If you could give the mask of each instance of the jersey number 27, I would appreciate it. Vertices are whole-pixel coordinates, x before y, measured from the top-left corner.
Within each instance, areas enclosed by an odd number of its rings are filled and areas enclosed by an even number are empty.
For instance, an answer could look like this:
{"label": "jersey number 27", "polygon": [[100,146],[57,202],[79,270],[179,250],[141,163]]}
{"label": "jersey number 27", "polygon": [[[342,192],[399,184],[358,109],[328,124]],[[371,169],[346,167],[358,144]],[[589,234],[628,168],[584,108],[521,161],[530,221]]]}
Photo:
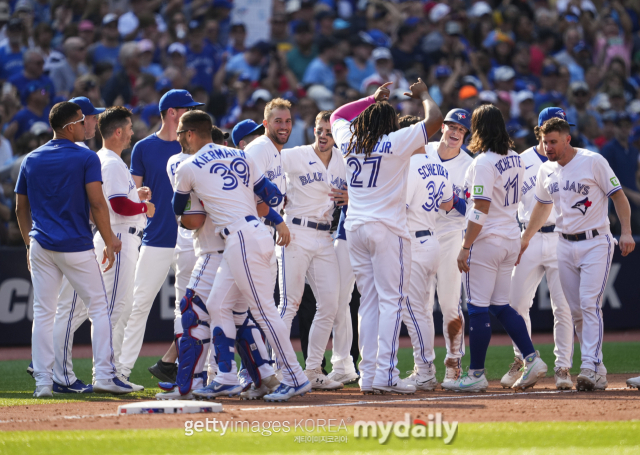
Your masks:
{"label": "jersey number 27", "polygon": [[364,166],[371,165],[371,172],[369,178],[367,188],[376,187],[379,172],[382,158],[383,157],[379,156],[377,157],[366,157],[361,165],[359,158],[352,157],[347,160],[347,166],[354,168],[350,184],[351,187],[356,188],[363,188],[363,181],[358,179],[359,178]]}

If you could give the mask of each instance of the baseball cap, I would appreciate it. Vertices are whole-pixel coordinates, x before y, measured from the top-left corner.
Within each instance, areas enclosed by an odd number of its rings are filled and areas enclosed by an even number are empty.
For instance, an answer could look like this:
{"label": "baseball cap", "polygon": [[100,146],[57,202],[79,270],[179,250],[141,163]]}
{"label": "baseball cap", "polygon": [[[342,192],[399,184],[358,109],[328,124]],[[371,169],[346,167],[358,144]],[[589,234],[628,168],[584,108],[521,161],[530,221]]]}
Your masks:
{"label": "baseball cap", "polygon": [[35,122],[30,128],[29,132],[34,135],[37,136],[41,134],[48,133],[52,133],[52,130],[48,124],[44,122]]}
{"label": "baseball cap", "polygon": [[512,99],[510,93],[507,91],[498,91],[496,92],[498,99],[498,100],[511,104],[512,104]]}
{"label": "baseball cap", "polygon": [[8,4],[8,3],[4,2],[0,3],[0,21],[7,22],[10,18],[10,8]]}
{"label": "baseball cap", "polygon": [[557,66],[553,64],[550,64],[543,67],[542,74],[544,76],[557,75],[555,76],[559,75],[559,70]]}
{"label": "baseball cap", "polygon": [[159,108],[161,112],[169,109],[170,108],[183,108],[201,106],[203,105],[203,103],[199,103],[193,100],[192,95],[186,90],[173,89],[164,94],[160,100],[159,104]]}
{"label": "baseball cap", "polygon": [[[539,115],[538,122],[538,126],[540,127],[548,120],[552,118],[559,118],[566,121],[566,114],[562,108],[556,107],[548,107],[541,111]],[[576,126],[575,124],[569,123],[570,126]]]}
{"label": "baseball cap", "polygon": [[138,42],[138,46],[139,50],[141,53],[148,52],[154,52],[155,48],[154,44],[151,40],[147,39],[143,39]]}
{"label": "baseball cap", "polygon": [[458,95],[461,100],[464,99],[470,98],[478,95],[478,91],[475,86],[467,85],[461,88]]}
{"label": "baseball cap", "polygon": [[113,22],[117,22],[118,18],[118,16],[117,15],[113,13],[108,13],[110,14],[106,14],[103,19],[102,22],[103,25],[107,25]]}
{"label": "baseball cap", "polygon": [[455,123],[460,125],[467,129],[467,131],[471,132],[471,113],[464,109],[456,108],[449,111],[443,121]]}
{"label": "baseball cap", "polygon": [[615,111],[611,110],[607,111],[602,114],[602,121],[605,122],[615,122],[617,119],[617,115]]}
{"label": "baseball cap", "polygon": [[450,67],[446,65],[440,65],[436,67],[435,73],[435,77],[438,78],[447,77],[451,75],[452,71]]}
{"label": "baseball cap", "polygon": [[27,12],[31,12],[33,11],[33,7],[30,1],[28,0],[19,0],[15,5],[15,9],[14,7],[15,12],[22,11]]}
{"label": "baseball cap", "polygon": [[630,114],[625,111],[619,111],[621,112],[617,112],[617,116],[616,119],[618,123],[621,122],[632,122],[632,119]]}
{"label": "baseball cap", "polygon": [[518,92],[515,96],[515,101],[517,105],[527,100],[532,100],[532,102],[535,98],[535,97],[533,92],[529,90],[523,90]]}
{"label": "baseball cap", "polygon": [[492,104],[496,104],[498,100],[498,98],[494,91],[484,90],[479,93],[479,97],[480,101],[487,102]]}
{"label": "baseball cap", "polygon": [[516,74],[514,69],[509,66],[500,66],[495,70],[494,75],[494,79],[497,81],[501,81],[505,82],[510,80],[515,77]]}
{"label": "baseball cap", "polygon": [[100,114],[105,111],[105,108],[95,108],[91,102],[87,97],[76,97],[69,100],[69,101],[78,105],[81,109],[82,113],[86,116],[92,115],[96,115]]}
{"label": "baseball cap", "polygon": [[164,90],[168,90],[172,88],[172,81],[167,78],[163,76],[158,79],[155,85],[155,89],[157,92],[161,92]]}
{"label": "baseball cap", "polygon": [[272,99],[272,95],[271,94],[268,90],[264,89],[256,89],[251,96],[251,101],[255,103],[259,100],[262,100],[268,102]]}
{"label": "baseball cap", "polygon": [[23,23],[21,19],[17,17],[13,17],[15,18],[10,19],[7,25],[7,30],[10,31],[22,31],[24,27]]}
{"label": "baseball cap", "polygon": [[375,49],[374,49],[372,53],[372,58],[375,62],[376,61],[383,59],[387,59],[392,60],[392,55],[389,49],[384,47],[379,47]]}
{"label": "baseball cap", "polygon": [[235,125],[232,131],[231,135],[234,145],[238,146],[240,141],[245,137],[260,130],[261,128],[264,129],[263,125],[257,123],[250,119],[242,121]]}
{"label": "baseball cap", "polygon": [[366,41],[374,46],[381,47],[385,47],[389,48],[392,44],[391,40],[388,35],[381,31],[377,29],[372,29],[367,32],[363,32],[360,36]]}
{"label": "baseball cap", "polygon": [[83,20],[79,23],[78,27],[78,31],[93,31],[95,28],[94,24],[91,21],[87,20]]}
{"label": "baseball cap", "polygon": [[232,2],[225,0],[215,0],[213,3],[212,7],[216,8],[233,9],[233,5]]}
{"label": "baseball cap", "polygon": [[484,2],[485,1],[481,1],[476,3],[469,9],[468,14],[469,17],[476,18],[480,17],[486,14],[491,14],[492,10],[488,3]]}
{"label": "baseball cap", "polygon": [[443,3],[439,3],[432,8],[429,12],[429,19],[432,23],[436,23],[449,14],[451,10],[449,6]]}
{"label": "baseball cap", "polygon": [[308,88],[307,92],[307,96],[312,99],[320,110],[332,110],[335,108],[333,98],[333,92],[327,88],[323,85],[316,84]]}
{"label": "baseball cap", "polygon": [[589,92],[589,86],[583,81],[577,81],[570,84],[570,91],[574,93],[580,91]]}
{"label": "baseball cap", "polygon": [[171,44],[168,48],[167,53],[170,54],[174,53],[178,53],[184,56],[187,52],[187,50],[184,44],[177,42]]}

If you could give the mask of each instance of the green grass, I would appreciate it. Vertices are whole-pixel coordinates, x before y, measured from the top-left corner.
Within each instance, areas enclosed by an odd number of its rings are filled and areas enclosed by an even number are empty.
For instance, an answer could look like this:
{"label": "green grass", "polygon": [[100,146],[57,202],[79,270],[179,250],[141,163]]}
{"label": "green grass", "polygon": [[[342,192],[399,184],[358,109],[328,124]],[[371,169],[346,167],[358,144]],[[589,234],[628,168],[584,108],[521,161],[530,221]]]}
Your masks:
{"label": "green grass", "polygon": [[[539,422],[460,424],[456,435],[450,445],[445,445],[442,439],[399,439],[394,436],[384,446],[372,438],[354,438],[353,426],[334,435],[347,435],[347,443],[297,443],[293,433],[264,436],[254,433],[229,433],[222,437],[219,433],[198,433],[186,437],[183,429],[140,430],[5,432],[0,439],[0,454],[42,454],[85,455],[94,453],[141,454],[161,455],[166,454],[190,455],[259,453],[263,455],[293,453],[379,453],[408,455],[421,454],[448,454],[499,455],[515,453],[540,454],[561,453],[565,454],[596,455],[615,454],[628,455],[640,453],[640,422]],[[328,433],[314,433],[320,437]],[[307,436],[311,433],[299,433]]]}
{"label": "green grass", "polygon": [[[158,391],[157,382],[146,369],[158,360],[156,357],[140,357],[137,362],[130,379],[134,383],[144,385],[145,391],[121,397],[104,394],[94,394],[75,396],[65,395],[61,398],[33,399],[34,380],[24,372],[30,361],[25,360],[0,362],[0,375],[3,379],[0,383],[0,406],[41,404],[46,403],[60,403],[76,401],[102,401],[107,400],[116,401],[127,400],[131,398],[153,398]],[[618,342],[616,343],[604,343],[603,348],[604,361],[609,373],[633,373],[640,372],[640,358],[637,354],[640,349],[640,342]],[[491,346],[487,354],[486,365],[488,379],[499,379],[513,360],[513,349],[509,346]],[[403,378],[406,372],[413,369],[412,349],[408,348],[399,349],[399,362],[398,367]],[[86,382],[91,380],[91,359],[75,359],[74,368],[78,377]],[[549,375],[553,375],[553,344],[536,345],[542,357],[549,366]],[[436,348],[436,364],[438,381],[442,381],[444,374],[443,360],[445,355],[445,348]],[[573,374],[579,374],[580,358],[579,344],[575,345]],[[463,369],[469,366],[469,353],[462,360]],[[329,366],[331,353],[327,351],[326,355]],[[299,359],[302,363],[302,354],[298,353]]]}

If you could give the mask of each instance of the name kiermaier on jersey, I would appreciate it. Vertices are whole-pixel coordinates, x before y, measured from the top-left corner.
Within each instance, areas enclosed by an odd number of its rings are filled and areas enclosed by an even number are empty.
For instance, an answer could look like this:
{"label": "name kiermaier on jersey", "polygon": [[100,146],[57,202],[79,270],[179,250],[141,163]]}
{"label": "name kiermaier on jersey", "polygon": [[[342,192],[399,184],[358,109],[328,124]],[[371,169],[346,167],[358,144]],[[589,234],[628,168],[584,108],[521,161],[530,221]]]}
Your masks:
{"label": "name kiermaier on jersey", "polygon": [[199,168],[201,168],[207,164],[215,160],[222,159],[235,156],[239,156],[243,158],[246,158],[244,151],[236,149],[225,148],[223,149],[217,149],[213,148],[215,149],[209,150],[205,153],[200,154],[190,162]]}

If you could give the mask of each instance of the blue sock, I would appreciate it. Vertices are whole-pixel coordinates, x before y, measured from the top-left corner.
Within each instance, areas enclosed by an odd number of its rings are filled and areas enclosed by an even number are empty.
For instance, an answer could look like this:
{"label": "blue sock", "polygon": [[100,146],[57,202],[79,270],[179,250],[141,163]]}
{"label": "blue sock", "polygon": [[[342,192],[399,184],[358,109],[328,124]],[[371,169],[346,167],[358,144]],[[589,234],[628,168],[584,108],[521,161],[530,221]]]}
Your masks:
{"label": "blue sock", "polygon": [[523,318],[509,305],[495,306],[493,305],[489,307],[490,312],[498,319],[505,329],[524,357],[536,352],[529,335]]}
{"label": "blue sock", "polygon": [[491,329],[489,312],[488,308],[479,307],[472,304],[468,304],[469,319],[470,365],[470,370],[484,370],[486,354],[491,338]]}

